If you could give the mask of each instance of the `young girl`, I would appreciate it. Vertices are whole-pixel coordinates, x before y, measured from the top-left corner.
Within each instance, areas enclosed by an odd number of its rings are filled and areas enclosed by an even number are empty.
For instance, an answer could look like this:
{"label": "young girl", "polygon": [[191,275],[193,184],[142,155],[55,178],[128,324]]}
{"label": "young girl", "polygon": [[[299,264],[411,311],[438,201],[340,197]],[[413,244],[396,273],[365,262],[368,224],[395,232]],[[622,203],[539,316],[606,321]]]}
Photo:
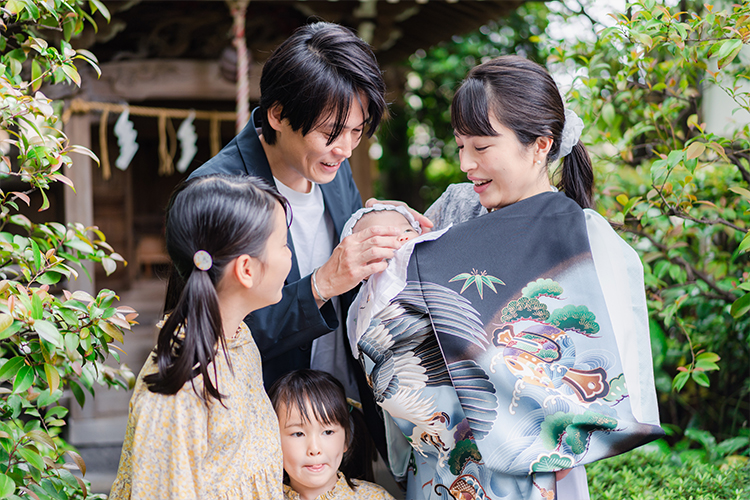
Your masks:
{"label": "young girl", "polygon": [[284,498],[288,500],[393,500],[392,496],[376,484],[347,478],[339,471],[342,461],[347,459],[347,452],[352,440],[352,426],[350,418],[350,411],[342,384],[330,374],[318,370],[303,369],[288,373],[274,383],[268,393],[277,414],[281,436],[284,469],[289,483],[284,486]]}
{"label": "young girl", "polygon": [[284,280],[291,267],[291,253],[287,245],[286,200],[263,180],[251,177],[216,176],[199,177],[181,186],[172,197],[167,213],[166,226],[167,248],[181,287],[178,301],[161,326],[157,347],[139,374],[130,404],[130,413],[119,468],[109,499],[278,499],[282,497],[282,465],[277,423],[269,399],[264,392],[259,353],[243,318],[252,311],[280,301]]}

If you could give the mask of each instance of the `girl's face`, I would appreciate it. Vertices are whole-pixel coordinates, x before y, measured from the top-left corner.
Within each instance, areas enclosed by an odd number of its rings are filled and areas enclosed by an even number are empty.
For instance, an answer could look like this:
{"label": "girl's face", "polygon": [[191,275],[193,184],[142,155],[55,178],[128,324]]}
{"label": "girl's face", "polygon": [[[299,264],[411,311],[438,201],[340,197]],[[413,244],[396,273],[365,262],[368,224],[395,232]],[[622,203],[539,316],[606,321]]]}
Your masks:
{"label": "girl's face", "polygon": [[338,480],[337,473],[346,449],[346,434],[344,428],[337,423],[325,424],[315,419],[312,407],[308,404],[306,409],[307,415],[314,418],[304,423],[301,413],[297,407],[288,408],[282,404],[278,412],[284,468],[290,479],[290,485],[300,496],[302,500],[312,499],[331,490]]}
{"label": "girl's face", "polygon": [[291,268],[291,251],[287,244],[287,227],[285,213],[280,204],[276,204],[273,215],[274,219],[273,231],[268,239],[262,260],[262,267],[258,283],[252,288],[255,295],[266,302],[262,307],[279,302],[282,297],[283,286]]}
{"label": "girl's face", "polygon": [[500,208],[551,189],[546,170],[546,153],[540,154],[536,144],[528,148],[521,144],[512,130],[500,124],[494,116],[490,113],[490,123],[498,135],[494,136],[470,136],[455,134],[457,145],[459,149],[460,167],[474,185],[475,192],[479,194],[481,204],[488,209]]}

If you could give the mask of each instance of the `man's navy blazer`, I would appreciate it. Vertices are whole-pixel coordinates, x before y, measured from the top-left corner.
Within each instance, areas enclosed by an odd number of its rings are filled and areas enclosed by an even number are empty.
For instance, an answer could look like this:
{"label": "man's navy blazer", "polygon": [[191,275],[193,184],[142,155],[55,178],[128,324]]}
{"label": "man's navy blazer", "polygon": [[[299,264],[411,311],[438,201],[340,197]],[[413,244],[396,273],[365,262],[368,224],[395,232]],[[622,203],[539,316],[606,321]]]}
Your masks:
{"label": "man's navy blazer", "polygon": [[[310,367],[310,348],[313,340],[336,329],[339,324],[334,308],[330,302],[319,309],[313,296],[310,275],[301,278],[297,262],[297,253],[310,251],[303,248],[295,248],[290,233],[288,242],[292,251],[292,266],[283,289],[283,296],[280,302],[254,312],[245,319],[261,352],[265,386],[269,387],[278,378],[291,370]],[[271,170],[256,129],[256,115],[260,111],[256,107],[247,126],[214,157],[190,174],[190,178],[218,173],[254,175],[265,179],[274,185]],[[337,239],[350,215],[362,206],[361,196],[354,182],[349,162],[345,159],[332,182],[320,185],[325,204],[325,211],[331,216]],[[345,317],[355,292],[349,292],[340,296],[341,313]],[[361,373],[361,369],[353,358],[349,358],[356,372]],[[348,342],[344,342],[348,351]]]}

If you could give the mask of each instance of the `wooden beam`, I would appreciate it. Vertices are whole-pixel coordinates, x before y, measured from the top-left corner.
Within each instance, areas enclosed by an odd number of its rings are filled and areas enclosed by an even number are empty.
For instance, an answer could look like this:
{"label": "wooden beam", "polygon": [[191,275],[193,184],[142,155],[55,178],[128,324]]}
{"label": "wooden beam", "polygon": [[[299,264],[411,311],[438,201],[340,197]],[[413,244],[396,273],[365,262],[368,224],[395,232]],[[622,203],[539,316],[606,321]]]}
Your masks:
{"label": "wooden beam", "polygon": [[[84,90],[87,100],[118,102],[124,100],[131,102],[157,99],[162,100],[213,100],[234,101],[236,93],[235,83],[223,77],[218,62],[195,60],[162,59],[158,60],[137,60],[110,62],[101,65],[101,78],[84,78]],[[260,95],[259,86],[262,64],[258,63],[251,63],[250,74],[250,101],[258,102]]]}

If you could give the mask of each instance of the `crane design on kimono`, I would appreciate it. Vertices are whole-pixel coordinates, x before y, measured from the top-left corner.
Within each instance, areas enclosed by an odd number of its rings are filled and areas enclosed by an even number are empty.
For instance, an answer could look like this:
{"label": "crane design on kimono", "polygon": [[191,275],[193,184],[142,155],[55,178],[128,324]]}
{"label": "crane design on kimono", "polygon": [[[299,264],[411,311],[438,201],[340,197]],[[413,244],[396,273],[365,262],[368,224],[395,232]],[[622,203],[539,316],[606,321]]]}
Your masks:
{"label": "crane design on kimono", "polygon": [[[494,389],[487,376],[476,363],[462,363],[457,367],[447,366],[437,341],[433,325],[445,333],[458,337],[484,351],[489,344],[477,311],[473,309],[469,301],[454,291],[433,283],[419,282],[407,282],[405,288],[381,311],[375,315],[358,343],[359,350],[375,364],[368,376],[376,401],[394,417],[409,421],[429,435],[437,436],[441,420],[436,417],[436,402],[424,393],[425,387],[452,386],[449,370],[455,369],[462,375],[459,380],[469,380],[456,389],[458,398],[477,438],[486,432],[487,423],[492,421],[498,403]],[[427,300],[431,304],[428,311]]]}

